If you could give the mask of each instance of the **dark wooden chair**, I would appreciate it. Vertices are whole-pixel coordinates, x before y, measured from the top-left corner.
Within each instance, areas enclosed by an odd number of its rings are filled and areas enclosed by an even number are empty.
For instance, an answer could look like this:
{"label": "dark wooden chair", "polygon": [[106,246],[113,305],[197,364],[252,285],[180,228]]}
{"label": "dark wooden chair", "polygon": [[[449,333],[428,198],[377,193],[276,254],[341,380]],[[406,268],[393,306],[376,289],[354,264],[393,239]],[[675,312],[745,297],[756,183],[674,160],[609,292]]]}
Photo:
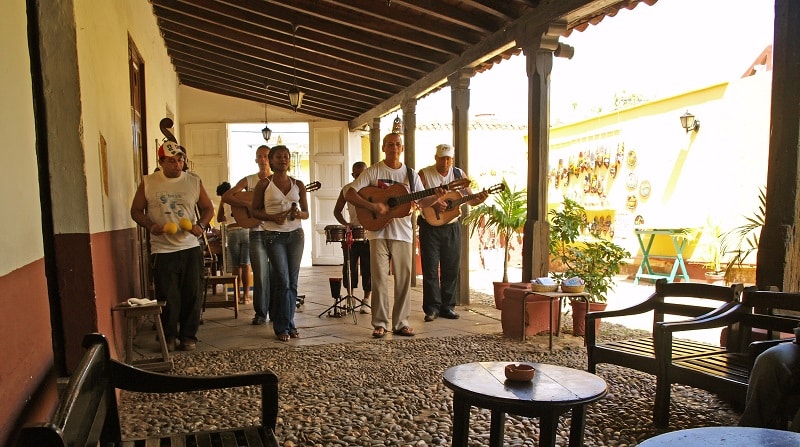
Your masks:
{"label": "dark wooden chair", "polygon": [[[609,311],[591,312],[586,315],[586,342],[588,357],[588,371],[594,373],[598,363],[614,364],[656,375],[658,370],[652,333],[647,337],[598,343],[595,322],[598,319],[637,315],[653,311],[653,329],[659,323],[664,321],[666,316],[675,316],[702,319],[723,312],[737,302],[743,286],[737,284],[728,287],[697,283],[669,283],[664,279],[659,279],[655,285],[655,290],[646,300],[627,308]],[[679,358],[707,353],[715,353],[724,352],[724,348],[717,345],[690,340],[676,339],[670,350],[671,357]]]}
{"label": "dark wooden chair", "polygon": [[[671,384],[678,383],[714,392],[724,399],[741,408],[745,401],[749,376],[757,355],[789,335],[800,322],[800,316],[790,313],[800,311],[800,293],[791,293],[748,289],[743,292],[741,301],[723,312],[698,321],[660,323],[656,329],[656,343],[659,366],[654,415],[654,421],[657,426],[666,427],[669,422]],[[674,335],[680,331],[719,328],[730,327],[726,351],[679,358],[669,356],[675,343]],[[753,332],[755,328],[766,329],[768,340],[753,341]]]}
{"label": "dark wooden chair", "polygon": [[[277,419],[278,403],[278,377],[270,371],[224,376],[177,376],[146,371],[111,359],[107,342],[102,334],[89,334],[82,343],[87,350],[61,395],[59,405],[50,421],[23,427],[16,442],[17,447],[86,446],[192,445],[237,446],[279,446],[274,434]],[[171,393],[250,386],[261,387],[261,425],[231,429],[171,435],[140,440],[122,440],[116,396],[116,389],[148,393]]]}

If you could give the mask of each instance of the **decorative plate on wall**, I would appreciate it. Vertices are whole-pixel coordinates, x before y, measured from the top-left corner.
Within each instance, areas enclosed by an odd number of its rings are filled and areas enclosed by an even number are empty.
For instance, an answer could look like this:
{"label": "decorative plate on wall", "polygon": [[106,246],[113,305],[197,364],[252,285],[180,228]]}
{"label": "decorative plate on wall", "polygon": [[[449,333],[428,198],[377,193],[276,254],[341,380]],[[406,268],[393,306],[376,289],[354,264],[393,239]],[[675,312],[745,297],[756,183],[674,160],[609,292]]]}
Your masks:
{"label": "decorative plate on wall", "polygon": [[647,180],[643,180],[639,186],[639,193],[642,198],[648,198],[651,192],[651,185],[649,181]]}
{"label": "decorative plate on wall", "polygon": [[636,175],[636,174],[632,172],[628,174],[626,181],[626,185],[627,189],[631,190],[635,190],[637,188],[638,184],[638,179]]}
{"label": "decorative plate on wall", "polygon": [[637,162],[637,157],[636,152],[632,149],[628,151],[627,158],[627,166],[632,169],[636,166]]}

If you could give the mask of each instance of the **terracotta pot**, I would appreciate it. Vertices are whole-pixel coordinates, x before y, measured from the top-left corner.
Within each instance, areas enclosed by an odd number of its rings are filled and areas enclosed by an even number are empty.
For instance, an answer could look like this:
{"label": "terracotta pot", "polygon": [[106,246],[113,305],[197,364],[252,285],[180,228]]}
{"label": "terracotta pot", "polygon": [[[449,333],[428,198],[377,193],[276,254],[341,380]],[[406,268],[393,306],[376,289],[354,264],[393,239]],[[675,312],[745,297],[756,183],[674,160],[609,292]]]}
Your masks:
{"label": "terracotta pot", "polygon": [[[574,300],[576,301],[569,301],[572,308],[573,328],[573,335],[578,336],[585,336],[585,326],[586,304],[584,301]],[[590,302],[589,305],[589,311],[602,311],[606,309],[608,303]],[[595,322],[596,333],[599,331],[600,323],[600,319],[596,319]]]}
{"label": "terracotta pot", "polygon": [[721,285],[725,285],[725,272],[705,272],[704,277],[705,275],[706,282],[709,284]]}
{"label": "terracotta pot", "polygon": [[496,309],[501,310],[502,308],[504,297],[504,293],[505,289],[509,287],[510,283],[504,282],[493,282],[494,290],[494,296]]}

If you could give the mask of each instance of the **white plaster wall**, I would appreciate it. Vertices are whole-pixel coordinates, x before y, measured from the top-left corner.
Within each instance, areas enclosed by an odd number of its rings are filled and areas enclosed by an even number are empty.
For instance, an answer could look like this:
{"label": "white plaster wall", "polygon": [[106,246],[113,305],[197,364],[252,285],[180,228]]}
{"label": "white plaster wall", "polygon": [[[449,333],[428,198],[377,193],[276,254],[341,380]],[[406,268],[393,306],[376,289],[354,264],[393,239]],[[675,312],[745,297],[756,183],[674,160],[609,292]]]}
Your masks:
{"label": "white plaster wall", "polygon": [[[630,168],[623,162],[620,171],[607,190],[607,208],[616,209],[615,240],[636,254],[639,247],[633,235],[633,219],[639,214],[645,219],[644,228],[659,228],[704,227],[709,217],[725,232],[744,222],[742,215],[751,215],[758,205],[758,190],[766,184],[768,157],[771,79],[770,72],[648,103],[616,114],[607,114],[585,121],[551,129],[551,147],[565,141],[578,141],[560,149],[550,149],[550,166],[556,166],[560,158],[566,161],[580,149],[591,150],[604,143],[615,151],[617,142],[624,142],[626,151],[636,150],[637,162],[635,168]],[[646,180],[653,186],[650,198],[642,199],[636,191],[626,188],[626,179],[632,172],[639,182]],[[679,118],[688,109],[700,122],[699,131],[687,133],[680,127]],[[548,200],[559,203],[565,188],[555,188],[551,180]],[[625,199],[632,193],[640,199],[634,211],[625,210]],[[604,132],[620,132],[604,141],[593,140],[592,136]],[[701,243],[692,257],[693,261],[703,257],[705,250]]]}
{"label": "white plaster wall", "polygon": [[[128,41],[129,35],[144,60],[146,104],[146,135],[144,141],[152,160],[157,149],[155,139],[163,139],[158,122],[168,114],[178,116],[177,97],[177,80],[148,2],[120,0],[97,1],[75,0],[75,14],[80,80],[81,105],[86,181],[91,233],[126,228],[134,225],[129,215],[130,203],[139,181],[134,175],[134,162],[131,120],[130,86],[128,67]],[[107,143],[108,195],[104,191],[101,174],[100,141],[101,134]]]}
{"label": "white plaster wall", "polygon": [[44,256],[40,223],[41,219],[35,141],[35,135],[27,35],[27,20],[24,0],[4,2],[3,12],[0,16],[0,44],[4,68],[0,73],[0,122],[0,133],[3,137],[2,158],[0,165],[0,202],[7,215],[4,226],[4,233],[0,241],[0,253],[10,254],[14,256],[0,256],[0,276],[5,275]]}

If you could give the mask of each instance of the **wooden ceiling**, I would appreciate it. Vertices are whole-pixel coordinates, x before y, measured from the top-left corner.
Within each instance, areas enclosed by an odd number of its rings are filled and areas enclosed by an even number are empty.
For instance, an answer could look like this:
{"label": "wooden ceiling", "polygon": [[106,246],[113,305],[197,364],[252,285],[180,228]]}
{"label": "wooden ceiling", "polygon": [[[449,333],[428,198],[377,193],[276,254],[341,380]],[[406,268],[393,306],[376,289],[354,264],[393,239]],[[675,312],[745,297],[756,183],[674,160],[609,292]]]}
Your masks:
{"label": "wooden ceiling", "polygon": [[[420,97],[445,85],[449,75],[463,68],[480,72],[520,51],[514,39],[524,29],[535,29],[555,19],[565,20],[569,30],[582,29],[623,8],[633,9],[640,0],[150,0],[169,54],[181,84],[206,91],[290,109],[287,92],[295,83],[305,94],[301,107],[303,113],[324,119],[348,121],[351,128],[356,128],[398,108],[403,99]],[[641,0],[642,3],[653,4],[656,0]]]}

